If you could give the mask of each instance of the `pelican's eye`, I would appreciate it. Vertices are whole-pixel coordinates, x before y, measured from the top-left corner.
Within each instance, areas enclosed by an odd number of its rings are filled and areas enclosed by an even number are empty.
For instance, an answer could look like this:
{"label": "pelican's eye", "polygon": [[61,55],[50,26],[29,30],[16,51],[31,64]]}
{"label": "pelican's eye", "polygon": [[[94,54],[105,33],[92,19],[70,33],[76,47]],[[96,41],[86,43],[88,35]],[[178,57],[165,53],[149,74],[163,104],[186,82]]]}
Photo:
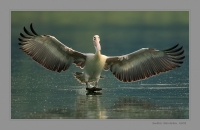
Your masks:
{"label": "pelican's eye", "polygon": [[93,40],[96,40],[96,37],[93,37]]}

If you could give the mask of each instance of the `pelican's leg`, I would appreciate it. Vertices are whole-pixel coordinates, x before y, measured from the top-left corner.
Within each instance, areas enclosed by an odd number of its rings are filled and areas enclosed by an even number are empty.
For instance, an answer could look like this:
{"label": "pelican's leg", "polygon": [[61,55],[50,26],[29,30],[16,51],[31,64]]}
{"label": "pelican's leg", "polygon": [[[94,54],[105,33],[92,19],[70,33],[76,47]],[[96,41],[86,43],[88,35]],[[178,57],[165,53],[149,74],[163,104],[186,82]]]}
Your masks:
{"label": "pelican's leg", "polygon": [[86,88],[89,88],[89,82],[88,84],[89,77],[85,72],[84,75],[86,86]]}
{"label": "pelican's leg", "polygon": [[98,85],[99,77],[95,82],[94,88],[95,86],[95,88],[99,86]]}
{"label": "pelican's leg", "polygon": [[90,88],[87,86],[89,86],[88,81],[86,81],[86,88]]}
{"label": "pelican's leg", "polygon": [[94,86],[95,88],[98,87],[98,81],[96,81]]}

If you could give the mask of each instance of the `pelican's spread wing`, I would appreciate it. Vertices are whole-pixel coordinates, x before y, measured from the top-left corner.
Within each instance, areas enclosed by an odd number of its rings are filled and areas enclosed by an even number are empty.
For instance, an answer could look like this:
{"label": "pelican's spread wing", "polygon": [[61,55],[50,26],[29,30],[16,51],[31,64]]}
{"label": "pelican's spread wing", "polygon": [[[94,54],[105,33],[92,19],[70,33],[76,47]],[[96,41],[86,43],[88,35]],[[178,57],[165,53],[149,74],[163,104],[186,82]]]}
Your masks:
{"label": "pelican's spread wing", "polygon": [[75,65],[82,68],[85,66],[86,55],[82,53],[76,51],[68,47],[63,44],[58,40],[54,37],[49,35],[38,35],[33,29],[32,25],[31,23],[30,28],[32,32],[31,34],[24,26],[24,30],[27,35],[23,35],[21,32],[20,34],[23,38],[24,39],[19,38],[20,43],[18,44],[23,45],[19,48],[21,49],[27,54],[30,56],[37,62],[46,68],[50,70],[59,72],[67,70],[72,63],[73,63],[77,64]]}
{"label": "pelican's spread wing", "polygon": [[113,57],[108,57],[105,64],[104,69],[106,70],[110,69],[114,76],[121,81],[126,82],[130,82],[144,79],[157,74],[171,70],[177,67],[181,67],[178,65],[183,63],[181,60],[185,58],[185,56],[181,56],[184,52],[184,50],[182,50],[182,47],[178,48],[178,43],[177,45],[171,48],[162,51],[153,49],[145,48],[143,48],[135,52],[126,55]]}

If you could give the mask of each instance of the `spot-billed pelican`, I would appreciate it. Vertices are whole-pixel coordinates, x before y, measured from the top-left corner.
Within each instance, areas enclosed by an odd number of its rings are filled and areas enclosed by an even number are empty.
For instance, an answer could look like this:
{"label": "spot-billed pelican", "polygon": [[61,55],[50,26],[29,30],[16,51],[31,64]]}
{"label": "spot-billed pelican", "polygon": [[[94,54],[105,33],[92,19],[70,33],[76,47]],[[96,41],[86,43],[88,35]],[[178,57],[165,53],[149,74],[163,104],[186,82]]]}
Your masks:
{"label": "spot-billed pelican", "polygon": [[72,63],[81,68],[84,72],[75,72],[74,75],[77,80],[82,83],[86,84],[86,88],[88,88],[90,83],[94,82],[94,88],[96,88],[98,84],[99,79],[102,78],[101,74],[102,70],[110,70],[117,79],[123,82],[131,82],[140,80],[148,78],[154,75],[158,75],[162,72],[165,72],[173,69],[179,67],[184,62],[180,60],[182,60],[186,57],[181,55],[184,53],[183,47],[178,47],[179,44],[175,45],[175,46],[165,50],[159,50],[148,48],[143,48],[132,53],[120,56],[106,56],[101,54],[100,36],[94,35],[93,39],[93,43],[96,51],[95,54],[89,53],[82,53],[74,50],[65,45],[58,40],[54,36],[48,35],[39,35],[35,32],[31,22],[30,28],[33,33],[29,32],[24,26],[24,30],[27,35],[20,33],[20,34],[23,39],[19,38],[20,43],[19,44],[23,46],[19,47],[34,60],[40,64],[44,67],[50,70],[59,72],[67,70]]}

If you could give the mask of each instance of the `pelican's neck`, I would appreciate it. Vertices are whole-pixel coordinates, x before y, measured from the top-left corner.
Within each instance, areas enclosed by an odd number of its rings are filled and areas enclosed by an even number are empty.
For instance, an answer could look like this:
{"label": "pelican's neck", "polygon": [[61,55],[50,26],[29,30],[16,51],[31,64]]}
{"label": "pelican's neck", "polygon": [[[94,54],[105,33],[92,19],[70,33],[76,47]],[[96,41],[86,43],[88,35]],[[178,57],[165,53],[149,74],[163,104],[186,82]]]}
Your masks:
{"label": "pelican's neck", "polygon": [[94,35],[93,39],[93,43],[96,51],[95,54],[98,58],[99,56],[100,58],[101,54],[100,50],[101,51],[100,39],[98,35]]}
{"label": "pelican's neck", "polygon": [[95,56],[97,57],[95,58],[100,58],[101,56],[101,51],[100,50],[96,50]]}
{"label": "pelican's neck", "polygon": [[101,46],[99,41],[94,41],[94,45],[96,52],[94,53],[100,55],[101,53]]}
{"label": "pelican's neck", "polygon": [[95,55],[101,55],[101,51],[100,50],[96,50]]}

